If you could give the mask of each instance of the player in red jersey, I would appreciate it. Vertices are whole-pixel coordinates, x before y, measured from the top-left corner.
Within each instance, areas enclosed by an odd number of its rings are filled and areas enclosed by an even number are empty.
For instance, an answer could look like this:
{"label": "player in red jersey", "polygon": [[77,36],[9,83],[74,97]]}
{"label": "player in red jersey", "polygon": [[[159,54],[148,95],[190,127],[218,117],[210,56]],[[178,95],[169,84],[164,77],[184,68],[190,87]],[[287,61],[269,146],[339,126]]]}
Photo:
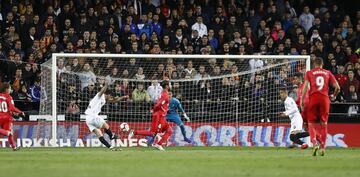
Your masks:
{"label": "player in red jersey", "polygon": [[164,133],[164,134],[161,138],[161,140],[153,145],[156,148],[160,150],[164,150],[162,146],[162,144],[166,142],[170,137],[172,133],[172,130],[169,124],[166,120],[166,113],[167,115],[170,100],[169,97],[168,92],[170,85],[169,86],[169,81],[165,80],[161,83],[161,85],[163,89],[160,97],[155,105],[152,110],[152,121],[150,130],[140,130],[142,131],[136,130],[131,130],[129,134],[129,138],[130,138],[134,135],[152,136],[153,137],[158,133]]}
{"label": "player in red jersey", "polygon": [[316,156],[317,152],[319,149],[317,142],[318,140],[320,143],[320,155],[323,156],[325,155],[325,149],[327,134],[327,124],[330,107],[329,92],[329,83],[335,88],[334,93],[330,97],[331,101],[335,99],[340,90],[338,83],[332,73],[328,70],[322,69],[323,65],[323,60],[320,58],[316,58],[314,61],[315,68],[311,70],[306,72],[305,80],[301,98],[301,103],[302,110],[304,107],[305,97],[310,85],[309,96],[309,102],[308,107],[306,112],[306,116],[308,120],[308,127],[311,141],[314,147],[313,150],[313,156]]}
{"label": "player in red jersey", "polygon": [[[308,131],[307,120],[306,114],[309,102],[309,91],[307,91],[305,95],[303,104],[304,106],[301,110],[301,115],[303,119],[303,122],[305,131]],[[297,93],[298,96],[296,101],[295,101],[299,108],[301,108],[300,102],[301,102],[302,91],[304,86],[303,77],[303,75],[299,75],[298,78],[300,79],[300,83],[298,88]]]}
{"label": "player in red jersey", "polygon": [[16,147],[16,143],[14,142],[12,128],[12,115],[14,114],[18,114],[24,116],[24,113],[14,106],[14,103],[12,98],[10,95],[11,91],[12,92],[10,84],[6,83],[0,87],[0,134],[8,137],[8,141],[10,145],[13,150],[18,150],[18,147]]}

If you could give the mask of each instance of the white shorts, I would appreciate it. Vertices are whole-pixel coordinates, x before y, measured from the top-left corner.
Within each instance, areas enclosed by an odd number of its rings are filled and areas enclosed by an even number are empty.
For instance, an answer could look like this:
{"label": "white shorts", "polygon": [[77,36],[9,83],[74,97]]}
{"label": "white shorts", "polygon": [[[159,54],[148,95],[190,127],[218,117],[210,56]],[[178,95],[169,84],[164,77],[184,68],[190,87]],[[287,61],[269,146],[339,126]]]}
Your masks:
{"label": "white shorts", "polygon": [[297,131],[301,131],[303,128],[303,121],[301,117],[296,117],[291,120],[291,125],[290,132]]}
{"label": "white shorts", "polygon": [[105,122],[105,120],[101,117],[97,115],[86,115],[86,123],[91,133],[94,129],[98,129],[102,128],[102,127]]}

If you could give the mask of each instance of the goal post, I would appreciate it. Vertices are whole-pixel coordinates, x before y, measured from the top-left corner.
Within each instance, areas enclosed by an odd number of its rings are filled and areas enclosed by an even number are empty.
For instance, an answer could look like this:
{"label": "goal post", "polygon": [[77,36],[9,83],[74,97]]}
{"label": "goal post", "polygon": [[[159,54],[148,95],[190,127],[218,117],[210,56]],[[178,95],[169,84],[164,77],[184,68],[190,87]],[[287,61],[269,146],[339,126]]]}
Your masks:
{"label": "goal post", "polygon": [[[69,100],[65,103],[61,97],[67,97],[69,84],[84,95],[84,88],[89,86],[81,79],[87,80],[82,74],[85,63],[91,65],[88,72],[94,72],[95,80],[89,82],[100,87],[99,80],[110,79],[112,84],[110,88],[113,94],[122,83],[130,84],[132,92],[141,84],[145,91],[155,80],[159,81],[165,78],[169,78],[175,93],[180,94],[185,110],[192,119],[192,123],[185,123],[194,141],[193,145],[220,145],[232,145],[225,143],[214,143],[219,136],[232,136],[235,145],[245,144],[239,140],[248,125],[255,125],[266,126],[266,122],[269,126],[284,125],[289,120],[276,118],[276,111],[280,110],[282,105],[278,103],[278,97],[277,93],[281,84],[292,88],[296,83],[289,84],[296,75],[310,69],[310,56],[270,55],[178,55],[166,54],[161,55],[137,54],[53,53],[52,59],[41,65],[42,70],[49,70],[42,76],[42,86],[47,94],[41,99],[40,114],[51,116],[51,137],[54,142],[64,135],[59,135],[59,125],[63,126],[76,125],[80,135],[90,137],[83,118],[85,106],[94,95],[89,95],[76,101],[77,107],[72,107],[76,110],[73,114],[66,111],[73,100]],[[128,99],[119,105],[108,105],[103,111],[114,130],[122,122],[130,122],[131,128],[140,129],[147,129],[151,118],[149,110],[153,104],[155,97],[149,95],[151,100],[141,104],[133,98]],[[71,81],[67,81],[65,89],[59,73],[66,72]],[[177,143],[174,139],[181,139],[179,132],[173,134],[173,145],[187,145],[182,143]],[[207,142],[203,143],[204,136],[215,136],[212,143]],[[160,67],[161,63],[163,68],[163,76],[154,74]],[[288,131],[282,128],[274,130],[260,130],[263,131],[271,131],[276,133]],[[220,66],[221,72],[216,74],[211,73],[216,66]],[[199,127],[206,128],[207,125],[212,126],[204,132],[198,131]],[[186,70],[191,61],[194,72]],[[254,130],[251,136],[264,136]],[[121,73],[126,71],[131,73],[127,77],[123,77]],[[254,98],[257,94],[265,94],[264,98]],[[205,73],[201,75],[201,66],[205,67]],[[181,77],[179,69],[187,71]],[[95,59],[98,64],[96,67],[91,64]],[[131,59],[135,59],[134,69],[131,63]],[[60,70],[58,66],[60,59],[62,64]],[[224,124],[221,130],[215,128]],[[176,87],[182,87],[178,93]],[[176,71],[177,76],[171,76]],[[78,142],[71,142],[72,146]],[[114,76],[110,75],[116,70]],[[277,147],[284,144],[276,144]],[[142,74],[146,77],[138,76]],[[127,107],[125,111],[122,107]]]}

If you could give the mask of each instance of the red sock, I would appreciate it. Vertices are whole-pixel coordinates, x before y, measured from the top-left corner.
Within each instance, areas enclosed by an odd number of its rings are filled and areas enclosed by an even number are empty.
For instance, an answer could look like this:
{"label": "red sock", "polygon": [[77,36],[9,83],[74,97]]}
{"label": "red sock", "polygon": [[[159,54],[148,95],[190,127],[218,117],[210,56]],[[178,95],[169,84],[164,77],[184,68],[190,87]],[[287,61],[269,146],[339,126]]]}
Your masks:
{"label": "red sock", "polygon": [[14,141],[13,136],[11,133],[8,137],[8,141],[11,147],[14,148],[16,147],[16,145]]}
{"label": "red sock", "polygon": [[315,123],[309,123],[308,126],[308,128],[310,136],[310,140],[314,147],[317,143],[317,139],[316,141],[317,134],[316,130]]}
{"label": "red sock", "polygon": [[165,132],[165,133],[161,138],[161,140],[156,144],[161,145],[166,142],[167,142],[167,141],[170,137],[172,134],[172,128],[170,127],[168,127]]}
{"label": "red sock", "polygon": [[8,136],[9,135],[9,131],[2,129],[0,129],[0,133],[1,135]]}
{"label": "red sock", "polygon": [[327,135],[327,124],[321,124],[320,133],[319,131],[320,135],[320,147],[324,149],[326,145]]}
{"label": "red sock", "polygon": [[134,134],[137,135],[150,136],[154,136],[155,134],[156,133],[146,130],[137,130],[139,131],[135,131]]}

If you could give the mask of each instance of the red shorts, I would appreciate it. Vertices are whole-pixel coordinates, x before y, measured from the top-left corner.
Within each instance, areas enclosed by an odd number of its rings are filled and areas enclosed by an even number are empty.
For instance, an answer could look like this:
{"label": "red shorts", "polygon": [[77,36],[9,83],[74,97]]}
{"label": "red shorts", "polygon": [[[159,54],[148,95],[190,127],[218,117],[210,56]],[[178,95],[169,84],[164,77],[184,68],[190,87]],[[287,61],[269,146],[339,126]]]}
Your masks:
{"label": "red shorts", "polygon": [[309,103],[308,107],[306,111],[306,117],[308,120],[308,122],[319,122],[319,121],[323,122],[327,122],[328,120],[329,113],[330,109],[330,100],[328,96],[320,94],[314,94],[310,95]]}
{"label": "red shorts", "polygon": [[162,132],[166,131],[166,130],[169,126],[168,122],[166,121],[166,117],[161,115],[162,114],[153,114],[152,117],[152,123],[150,131],[152,132],[159,133],[157,132]]}
{"label": "red shorts", "polygon": [[10,131],[12,130],[12,119],[2,118],[0,118],[0,127],[5,130]]}

